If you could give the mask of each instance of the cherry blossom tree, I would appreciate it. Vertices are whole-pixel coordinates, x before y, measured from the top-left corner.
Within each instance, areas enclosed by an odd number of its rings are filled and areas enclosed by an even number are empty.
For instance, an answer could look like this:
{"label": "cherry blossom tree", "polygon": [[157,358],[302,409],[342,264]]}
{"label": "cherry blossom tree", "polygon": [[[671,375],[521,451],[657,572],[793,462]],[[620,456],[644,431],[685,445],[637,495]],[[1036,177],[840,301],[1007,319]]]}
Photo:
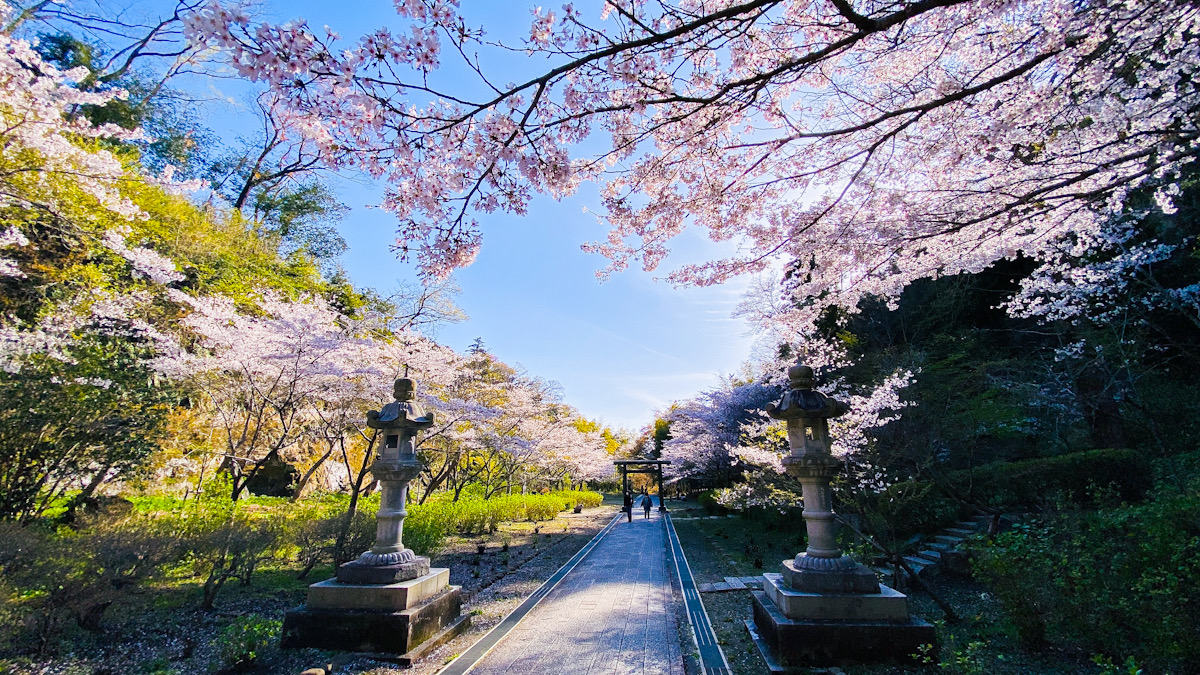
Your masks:
{"label": "cherry blossom tree", "polygon": [[[68,221],[81,211],[75,191],[80,191],[107,209],[127,217],[139,216],[141,212],[118,188],[128,179],[123,164],[110,151],[89,149],[79,140],[132,138],[136,135],[115,125],[94,126],[85,120],[71,117],[68,112],[75,106],[102,105],[125,94],[121,91],[87,92],[76,89],[71,84],[88,73],[82,67],[65,73],[42,60],[29,43],[0,32],[0,141],[5,149],[0,155],[0,208],[34,209]],[[12,7],[0,2],[0,24],[11,20]]]}
{"label": "cherry blossom tree", "polygon": [[[442,276],[472,260],[482,240],[477,214],[502,209],[522,213],[534,192],[567,196],[584,180],[600,180],[609,236],[586,247],[610,258],[612,271],[636,261],[651,271],[667,256],[671,239],[691,225],[740,246],[737,255],[677,268],[668,277],[676,283],[710,284],[777,264],[786,266],[792,295],[852,307],[863,294],[894,295],[913,279],[981,269],[995,260],[1020,254],[1049,260],[1066,234],[1095,234],[1137,187],[1157,188],[1160,207],[1169,212],[1178,173],[1200,150],[1194,77],[1200,55],[1194,38],[1200,11],[1192,2],[1032,0],[750,0],[734,2],[607,0],[597,9],[536,10],[528,36],[507,45],[490,41],[448,0],[413,0],[396,4],[404,28],[378,31],[349,44],[303,23],[253,24],[244,13],[214,3],[188,18],[189,35],[196,43],[224,49],[238,72],[269,87],[303,119],[302,128],[333,166],[359,166],[392,184],[384,203],[399,218],[398,251],[415,257],[426,275]],[[483,66],[492,50],[519,50],[547,60],[545,69],[508,85]],[[442,83],[435,71],[448,53],[479,76],[474,84]],[[587,139],[604,134],[604,148]]]}
{"label": "cherry blossom tree", "polygon": [[356,334],[344,317],[316,298],[292,302],[271,293],[263,293],[256,308],[259,316],[239,310],[233,300],[221,297],[195,298],[176,292],[174,298],[191,309],[181,325],[196,335],[197,343],[191,351],[180,350],[159,360],[158,368],[167,375],[192,382],[199,387],[211,407],[214,427],[221,432],[224,459],[222,465],[232,478],[231,497],[236,501],[254,475],[270,462],[283,462],[285,452],[303,442],[323,420],[316,410],[328,403],[326,421],[339,421],[345,401],[360,402],[360,378],[384,379],[383,365],[370,359],[371,341]]}
{"label": "cherry blossom tree", "polygon": [[745,452],[749,461],[757,460],[780,471],[778,438],[774,439],[773,447],[765,451],[756,441],[766,440],[765,432],[769,421],[765,412],[766,405],[779,397],[779,388],[763,382],[745,383],[726,381],[721,387],[701,393],[694,398],[674,405],[664,416],[670,421],[671,438],[663,443],[662,459],[672,461],[665,472],[671,476],[699,478],[717,485],[726,485],[737,477],[746,464],[741,454]]}
{"label": "cherry blossom tree", "polygon": [[[728,488],[719,498],[729,506],[784,506],[800,498],[783,476],[782,455],[789,450],[783,425],[768,418],[764,409],[769,403],[776,402],[786,389],[786,369],[790,364],[787,359],[773,359],[756,365],[758,376],[747,380],[728,379],[718,388],[703,392],[694,398],[674,404],[664,415],[670,422],[671,437],[663,445],[662,458],[673,462],[667,469],[669,475],[697,479],[712,486]],[[855,473],[856,485],[872,489],[883,489],[882,477],[858,460],[860,454],[870,447],[878,429],[898,418],[898,412],[908,405],[898,393],[911,382],[912,373],[895,372],[872,387],[850,386],[845,379],[836,377],[821,383],[819,388],[829,395],[849,403],[850,413],[829,421],[834,455],[846,460]]]}
{"label": "cherry blossom tree", "polygon": [[430,404],[439,410],[439,422],[424,435],[421,445],[430,468],[423,476],[422,501],[444,486],[457,500],[469,485],[482,486],[484,496],[560,481],[569,476],[574,480],[597,479],[607,475],[601,455],[608,458],[600,431],[581,431],[578,412],[560,401],[554,385],[504,364],[482,349],[457,360],[455,378],[447,385],[434,388]]}
{"label": "cherry blossom tree", "polygon": [[176,394],[170,383],[158,381],[148,363],[169,340],[143,318],[149,294],[119,295],[98,292],[74,297],[69,305],[53,307],[31,326],[11,321],[0,322],[0,465],[0,519],[33,517],[72,490],[78,490],[70,503],[76,505],[91,498],[100,486],[135,473],[152,453]]}
{"label": "cherry blossom tree", "polygon": [[[0,31],[0,211],[7,226],[0,236],[0,392],[1,485],[6,497],[0,517],[32,516],[69,490],[79,490],[72,504],[88,499],[101,485],[135,473],[154,449],[175,391],[151,371],[151,360],[171,348],[173,341],[159,329],[155,317],[162,315],[166,287],[183,279],[174,262],[150,247],[129,242],[130,224],[146,216],[125,192],[133,184],[145,185],[146,177],[128,168],[112,150],[137,134],[113,125],[96,126],[70,112],[81,106],[103,105],[123,96],[122,91],[84,92],[73,85],[87,70],[62,71],[44,61],[29,43]],[[0,22],[13,20],[11,6],[0,2]]]}

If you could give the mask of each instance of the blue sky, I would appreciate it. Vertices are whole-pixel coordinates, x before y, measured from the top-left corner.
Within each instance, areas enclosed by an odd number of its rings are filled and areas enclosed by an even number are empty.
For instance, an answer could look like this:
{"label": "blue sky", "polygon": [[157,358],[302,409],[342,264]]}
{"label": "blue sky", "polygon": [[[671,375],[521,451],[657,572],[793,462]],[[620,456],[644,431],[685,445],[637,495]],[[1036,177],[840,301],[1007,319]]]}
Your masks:
{"label": "blue sky", "polygon": [[[524,217],[495,213],[482,218],[484,245],[474,264],[454,275],[463,292],[456,300],[471,318],[463,323],[441,327],[437,340],[460,351],[480,336],[490,352],[505,362],[525,367],[530,373],[560,383],[565,400],[593,419],[634,430],[652,421],[655,410],[719,384],[720,375],[734,373],[749,356],[752,342],[743,323],[730,317],[747,284],[744,280],[719,287],[677,289],[636,268],[621,272],[601,284],[593,273],[608,261],[579,249],[582,242],[602,238],[607,229],[589,212],[601,210],[595,185],[585,185],[574,197],[558,202],[548,197],[536,197]],[[350,247],[341,261],[356,284],[388,292],[401,280],[415,280],[411,265],[400,263],[388,249],[394,240],[395,219],[387,212],[368,207],[378,202],[382,189],[366,181],[334,178],[334,187],[351,211],[338,228]],[[403,24],[390,3],[376,0],[341,3],[311,1],[286,3],[269,0],[258,15],[276,22],[302,17],[315,29],[327,24],[348,42],[383,25],[395,30]],[[463,13],[485,27],[490,37],[512,41],[527,33],[531,4],[468,2],[463,2]],[[656,274],[662,274],[680,264],[716,254],[722,249],[691,231],[679,239],[675,253]],[[223,133],[242,124],[234,106],[212,106],[209,116],[216,131]],[[514,55],[497,80],[516,79],[546,63]],[[244,85],[218,80],[220,93],[236,102],[246,96]]]}

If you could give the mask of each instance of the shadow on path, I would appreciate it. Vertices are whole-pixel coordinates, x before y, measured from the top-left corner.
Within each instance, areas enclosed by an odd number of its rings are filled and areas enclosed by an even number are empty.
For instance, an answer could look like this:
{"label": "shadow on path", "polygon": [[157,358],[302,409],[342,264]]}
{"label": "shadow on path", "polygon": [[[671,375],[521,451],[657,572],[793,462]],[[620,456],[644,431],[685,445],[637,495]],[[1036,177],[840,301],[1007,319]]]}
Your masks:
{"label": "shadow on path", "polygon": [[[642,508],[635,506],[633,522],[627,522],[623,512],[579,554],[574,567],[531,609],[514,620],[515,625],[473,666],[463,660],[477,658],[466,653],[442,672],[480,675],[545,673],[612,674],[660,673],[671,675],[685,675],[683,666],[669,566],[673,566],[664,516],[655,509],[644,520]],[[490,634],[480,641],[485,649]]]}

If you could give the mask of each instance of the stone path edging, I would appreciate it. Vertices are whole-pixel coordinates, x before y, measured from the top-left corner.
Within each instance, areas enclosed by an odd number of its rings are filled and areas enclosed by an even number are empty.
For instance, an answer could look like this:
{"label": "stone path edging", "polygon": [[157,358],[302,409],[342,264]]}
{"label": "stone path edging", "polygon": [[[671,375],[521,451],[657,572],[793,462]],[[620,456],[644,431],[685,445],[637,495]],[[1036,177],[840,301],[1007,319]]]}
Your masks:
{"label": "stone path edging", "polygon": [[697,587],[700,593],[706,593],[723,592],[737,590],[761,590],[764,583],[764,578],[760,575],[756,576],[733,577],[729,576],[725,577],[723,582],[707,583],[699,583]]}
{"label": "stone path edging", "polygon": [[700,656],[701,668],[704,673],[712,673],[716,675],[729,675],[731,671],[723,652],[719,645],[684,553],[672,523],[669,513],[663,513],[669,546],[676,566],[676,574],[681,586],[694,641]]}
{"label": "stone path edging", "polygon": [[626,514],[620,512],[565,564],[549,578],[532,594],[490,631],[453,661],[440,671],[437,675],[464,675],[481,660],[529,614],[559,583],[564,577],[582,561]]}

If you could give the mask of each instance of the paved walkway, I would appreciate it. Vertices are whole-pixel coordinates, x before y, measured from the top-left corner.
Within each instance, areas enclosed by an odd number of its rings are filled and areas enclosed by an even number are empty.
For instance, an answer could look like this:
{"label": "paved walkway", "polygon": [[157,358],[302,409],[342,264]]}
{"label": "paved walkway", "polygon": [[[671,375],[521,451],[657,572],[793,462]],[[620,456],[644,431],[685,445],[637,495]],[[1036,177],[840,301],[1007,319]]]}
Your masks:
{"label": "paved walkway", "polygon": [[468,672],[472,675],[550,673],[599,675],[654,673],[684,675],[669,568],[672,564],[663,519],[656,509],[646,521],[641,508],[635,506],[633,522],[626,522],[624,517],[572,571],[489,653]]}

